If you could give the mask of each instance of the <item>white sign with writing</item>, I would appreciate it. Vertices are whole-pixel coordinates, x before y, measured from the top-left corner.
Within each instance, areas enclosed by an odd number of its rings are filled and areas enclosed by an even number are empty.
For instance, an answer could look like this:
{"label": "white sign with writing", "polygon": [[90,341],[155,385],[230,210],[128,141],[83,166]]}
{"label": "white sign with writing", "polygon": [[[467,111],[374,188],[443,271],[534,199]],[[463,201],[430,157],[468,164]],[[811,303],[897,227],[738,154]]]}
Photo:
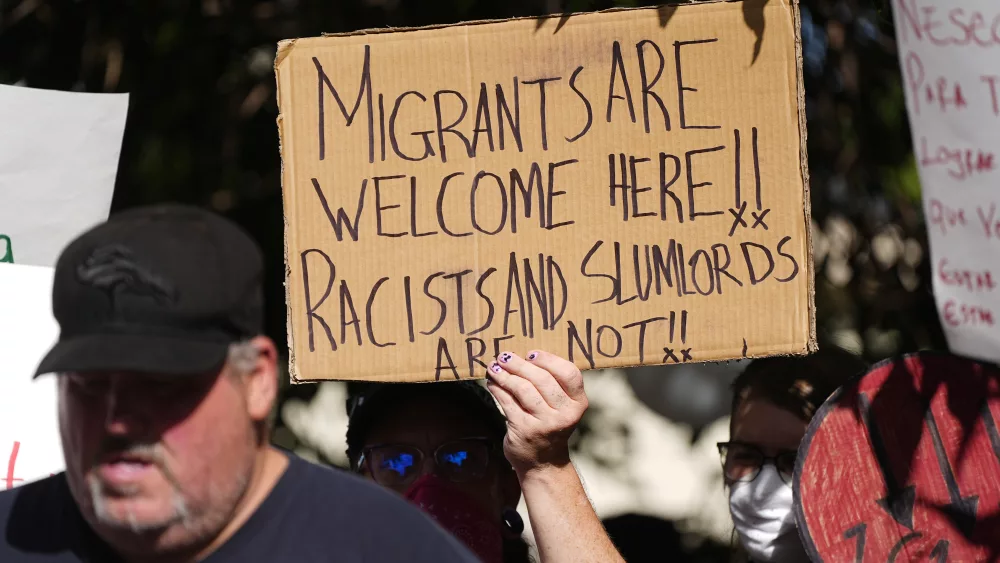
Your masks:
{"label": "white sign with writing", "polygon": [[993,361],[1000,361],[1000,290],[997,286],[1000,269],[1000,178],[996,153],[1000,152],[1000,4],[993,0],[894,0],[893,7],[906,99],[921,182],[934,270],[933,285],[939,312],[952,352]]}
{"label": "white sign with writing", "polygon": [[31,378],[41,359],[58,337],[59,328],[51,312],[53,267],[62,249],[82,231],[107,218],[111,204],[128,106],[128,94],[91,94],[42,90],[0,85],[0,213],[0,491],[62,471],[64,464],[58,430],[55,377]]}
{"label": "white sign with writing", "polygon": [[0,223],[0,262],[53,267],[62,248],[85,229],[106,218],[110,209],[127,113],[128,95],[66,92],[0,85]]}
{"label": "white sign with writing", "polygon": [[41,358],[58,338],[59,328],[51,313],[52,268],[17,265],[1,265],[0,270],[0,490],[44,477],[63,468],[63,457],[59,438],[55,394],[56,379],[50,375],[32,381],[32,376]]}

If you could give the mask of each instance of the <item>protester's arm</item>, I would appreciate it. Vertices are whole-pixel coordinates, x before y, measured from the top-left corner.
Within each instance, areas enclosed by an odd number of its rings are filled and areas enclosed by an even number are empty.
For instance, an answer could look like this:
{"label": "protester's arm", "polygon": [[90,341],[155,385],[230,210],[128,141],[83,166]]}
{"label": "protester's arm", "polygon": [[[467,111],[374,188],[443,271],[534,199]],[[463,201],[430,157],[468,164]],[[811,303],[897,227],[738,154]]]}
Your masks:
{"label": "protester's arm", "polygon": [[508,422],[508,429],[504,444],[505,454],[517,473],[528,509],[531,524],[542,563],[609,563],[624,562],[605,531],[587,496],[579,476],[570,460],[568,440],[586,409],[588,404],[580,371],[570,362],[546,352],[531,352],[526,359],[505,352],[491,368],[487,385],[505,411]]}

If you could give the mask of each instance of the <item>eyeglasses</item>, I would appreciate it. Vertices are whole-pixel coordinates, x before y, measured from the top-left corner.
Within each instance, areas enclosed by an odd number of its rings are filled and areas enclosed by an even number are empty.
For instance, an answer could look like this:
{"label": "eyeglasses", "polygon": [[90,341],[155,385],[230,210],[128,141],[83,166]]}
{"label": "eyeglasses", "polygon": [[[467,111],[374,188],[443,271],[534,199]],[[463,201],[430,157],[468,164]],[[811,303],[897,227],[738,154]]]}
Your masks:
{"label": "eyeglasses", "polygon": [[773,457],[765,456],[762,450],[754,445],[732,441],[717,444],[722,460],[725,478],[730,482],[751,482],[758,476],[762,468],[767,463],[772,463],[785,483],[791,485],[793,481],[797,451],[784,451]]}
{"label": "eyeglasses", "polygon": [[[366,469],[378,484],[394,489],[404,490],[421,475],[425,457],[424,451],[417,447],[408,445],[385,444],[369,446],[363,449],[356,468],[359,472]],[[437,447],[432,453],[436,468],[436,474],[452,482],[461,483],[479,480],[485,477],[489,468],[493,450],[490,439],[483,437],[471,437],[447,442]]]}

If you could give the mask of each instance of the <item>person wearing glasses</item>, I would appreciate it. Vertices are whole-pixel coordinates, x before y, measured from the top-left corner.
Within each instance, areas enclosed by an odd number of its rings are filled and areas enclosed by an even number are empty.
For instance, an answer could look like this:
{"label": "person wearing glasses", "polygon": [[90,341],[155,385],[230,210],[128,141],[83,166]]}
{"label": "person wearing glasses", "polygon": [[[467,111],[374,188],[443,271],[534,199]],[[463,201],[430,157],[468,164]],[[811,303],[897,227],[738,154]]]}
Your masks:
{"label": "person wearing glasses", "polygon": [[425,511],[467,545],[485,563],[529,563],[529,548],[522,536],[524,523],[516,510],[523,492],[541,563],[623,563],[587,497],[579,477],[569,457],[568,439],[588,406],[581,373],[572,363],[552,354],[535,350],[522,357],[505,351],[490,365],[486,388],[471,380],[425,384],[378,384],[352,383],[349,387],[347,444],[352,470],[400,494]]}
{"label": "person wearing glasses", "polygon": [[754,563],[796,563],[809,561],[798,535],[794,514],[792,482],[798,447],[815,412],[836,389],[853,377],[862,374],[867,366],[859,357],[836,348],[824,347],[819,352],[803,357],[774,357],[752,361],[733,383],[733,401],[730,426],[730,441],[718,444],[723,463],[725,481],[729,491],[730,512],[742,547]]}

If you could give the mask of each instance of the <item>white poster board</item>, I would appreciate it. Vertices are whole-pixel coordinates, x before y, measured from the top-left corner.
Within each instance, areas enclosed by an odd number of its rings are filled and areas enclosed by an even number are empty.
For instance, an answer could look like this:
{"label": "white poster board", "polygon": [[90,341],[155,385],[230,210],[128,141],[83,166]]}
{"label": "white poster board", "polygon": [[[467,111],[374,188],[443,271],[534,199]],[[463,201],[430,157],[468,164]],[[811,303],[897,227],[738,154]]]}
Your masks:
{"label": "white poster board", "polygon": [[14,264],[53,266],[63,246],[87,228],[105,219],[110,209],[127,113],[128,95],[64,92],[0,85],[0,223],[0,261],[12,254]]}
{"label": "white poster board", "polygon": [[940,317],[952,352],[991,361],[1000,361],[1000,215],[1000,176],[996,154],[1000,153],[1000,4],[995,0],[893,0],[893,10],[907,106],[919,172],[933,264],[933,286]]}
{"label": "white poster board", "polygon": [[61,250],[85,229],[108,218],[128,107],[128,94],[87,94],[41,90],[0,85],[0,201],[0,490],[42,478],[63,469],[63,456],[59,438],[54,377],[31,378],[41,359],[58,337],[59,329],[51,311],[53,268]]}
{"label": "white poster board", "polygon": [[58,337],[59,328],[51,313],[52,268],[3,264],[0,268],[0,360],[0,448],[0,490],[44,477],[63,468],[63,460],[58,431],[54,377],[43,377],[33,381],[31,377],[41,358]]}

